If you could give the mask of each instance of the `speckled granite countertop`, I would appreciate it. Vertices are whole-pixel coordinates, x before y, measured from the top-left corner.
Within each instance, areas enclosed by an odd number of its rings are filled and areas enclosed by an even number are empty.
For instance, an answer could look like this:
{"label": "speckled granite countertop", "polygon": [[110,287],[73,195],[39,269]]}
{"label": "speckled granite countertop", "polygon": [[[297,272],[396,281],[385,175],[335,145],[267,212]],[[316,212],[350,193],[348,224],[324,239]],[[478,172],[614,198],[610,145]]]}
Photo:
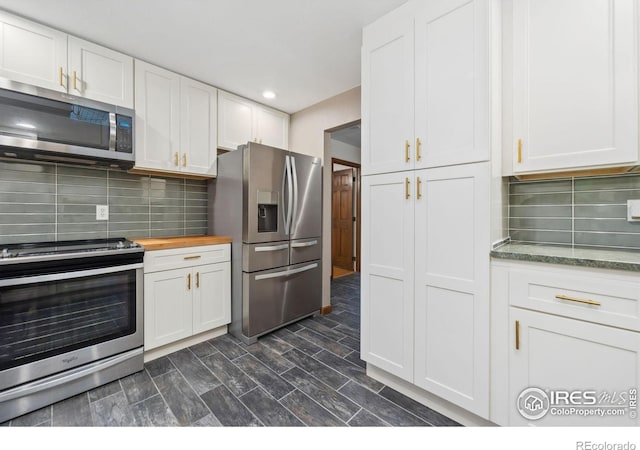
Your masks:
{"label": "speckled granite countertop", "polygon": [[535,244],[523,244],[507,243],[491,251],[491,256],[495,258],[514,260],[550,263],[599,268],[640,272],[640,251],[634,251],[588,248],[576,248],[568,246],[558,246]]}

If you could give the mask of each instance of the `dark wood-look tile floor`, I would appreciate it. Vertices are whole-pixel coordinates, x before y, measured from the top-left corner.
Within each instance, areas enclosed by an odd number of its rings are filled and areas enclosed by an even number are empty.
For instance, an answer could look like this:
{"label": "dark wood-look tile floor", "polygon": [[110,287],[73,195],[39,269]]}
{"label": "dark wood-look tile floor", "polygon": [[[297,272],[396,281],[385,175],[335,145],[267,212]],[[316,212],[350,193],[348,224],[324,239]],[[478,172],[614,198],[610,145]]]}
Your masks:
{"label": "dark wood-look tile floor", "polygon": [[360,320],[359,273],[334,279],[332,283],[332,312],[326,315],[303,320],[261,338],[248,347],[230,335],[222,336],[147,363],[143,371],[22,416],[0,425],[21,426],[356,426],[453,426],[457,423],[367,376],[359,352]]}

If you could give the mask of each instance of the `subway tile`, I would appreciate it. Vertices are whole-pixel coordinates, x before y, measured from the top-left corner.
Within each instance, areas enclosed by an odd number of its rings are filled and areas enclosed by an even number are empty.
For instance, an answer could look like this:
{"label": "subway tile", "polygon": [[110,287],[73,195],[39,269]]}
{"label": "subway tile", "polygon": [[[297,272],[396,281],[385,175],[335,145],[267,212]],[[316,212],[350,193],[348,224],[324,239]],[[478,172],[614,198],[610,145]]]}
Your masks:
{"label": "subway tile", "polygon": [[511,238],[513,241],[528,242],[553,243],[554,244],[572,244],[572,232],[552,231],[524,230],[511,230]]}
{"label": "subway tile", "polygon": [[509,185],[509,194],[521,194],[544,193],[571,192],[572,188],[572,183],[570,179],[561,179],[559,180],[523,182],[511,182]]}
{"label": "subway tile", "polygon": [[79,233],[102,233],[106,235],[107,229],[107,221],[95,221],[95,217],[93,222],[77,223],[58,223],[58,234]]}
{"label": "subway tile", "polygon": [[[73,193],[82,190],[88,193],[94,191],[100,193],[106,193],[107,187],[107,177],[89,177],[67,176],[59,174],[57,178],[58,192],[69,193]],[[98,195],[96,192],[92,195]]]}
{"label": "subway tile", "polygon": [[576,205],[574,209],[576,218],[627,218],[627,205],[605,205],[601,206],[597,205]]}
{"label": "subway tile", "polygon": [[575,245],[586,246],[599,246],[608,247],[631,248],[636,249],[640,248],[640,236],[636,234],[606,233],[584,232],[575,232]]}
{"label": "subway tile", "polygon": [[49,214],[54,215],[56,210],[55,204],[32,204],[16,203],[10,204],[7,203],[0,205],[0,214],[21,214],[37,216],[35,215],[41,215],[45,216]]}
{"label": "subway tile", "polygon": [[109,221],[109,231],[121,231],[140,230],[144,230],[148,231],[148,227],[149,223],[148,221],[143,221],[121,222],[117,222]]}
{"label": "subway tile", "polygon": [[182,228],[177,228],[175,229],[154,229],[150,230],[150,237],[169,237],[180,236],[184,235],[184,229]]}
{"label": "subway tile", "polygon": [[62,195],[60,193],[57,200],[59,204],[77,204],[88,205],[103,204],[107,204],[107,198],[106,193],[103,195],[85,195],[81,193],[75,194],[66,194]]}
{"label": "subway tile", "polygon": [[104,178],[106,179],[107,175],[107,170],[100,168],[89,168],[76,166],[72,166],[58,165],[58,169],[57,171],[58,177],[71,176],[81,177]]}
{"label": "subway tile", "polygon": [[107,233],[105,228],[105,231],[86,232],[64,233],[57,233],[57,241],[71,240],[88,239],[103,239],[107,237]]}
{"label": "subway tile", "polygon": [[584,219],[575,219],[575,231],[588,231],[616,233],[616,232],[631,233],[636,233],[638,236],[640,244],[640,222],[628,222],[626,218]]}
{"label": "subway tile", "polygon": [[598,177],[583,178],[575,180],[575,191],[608,190],[633,189],[640,190],[640,175],[626,175],[624,176]]}
{"label": "subway tile", "polygon": [[148,187],[143,185],[137,186],[132,185],[126,188],[117,187],[113,187],[110,180],[109,189],[108,191],[110,199],[115,198],[133,198],[148,197]]}
{"label": "subway tile", "polygon": [[583,204],[626,204],[628,199],[640,199],[640,190],[624,190],[622,191],[602,191],[580,192],[576,192],[574,201],[576,205]]}
{"label": "subway tile", "polygon": [[572,226],[572,222],[570,218],[557,219],[555,218],[510,218],[509,223],[509,229],[515,229],[546,230],[571,231]]}
{"label": "subway tile", "polygon": [[44,194],[48,193],[50,194],[55,193],[56,189],[55,184],[43,183],[39,183],[15,181],[11,181],[0,179],[0,192],[13,193],[37,193]]}
{"label": "subway tile", "polygon": [[56,235],[53,232],[49,234],[27,234],[5,235],[0,235],[0,243],[6,244],[29,243],[40,242],[53,241],[56,239]]}
{"label": "subway tile", "polygon": [[565,193],[555,193],[533,194],[511,194],[509,197],[510,204],[520,206],[545,205],[570,205],[572,201],[572,195],[569,191]]}
{"label": "subway tile", "polygon": [[55,232],[55,223],[45,223],[43,224],[23,224],[18,227],[14,224],[4,225],[0,225],[0,235],[23,234],[46,234]]}
{"label": "subway tile", "polygon": [[0,179],[4,181],[8,181],[36,183],[42,183],[54,186],[56,178],[53,170],[48,172],[28,171],[23,171],[7,169],[0,169]]}
{"label": "subway tile", "polygon": [[570,218],[572,213],[572,208],[570,205],[562,206],[518,206],[510,205],[509,210],[509,217],[547,217],[566,218]]}
{"label": "subway tile", "polygon": [[[87,223],[96,223],[95,211],[95,207],[93,207],[93,214],[58,214],[57,219],[58,223],[62,224]],[[101,223],[106,223],[105,221]]]}
{"label": "subway tile", "polygon": [[[145,208],[148,212],[149,204],[149,200],[148,195],[138,197],[122,197],[118,196],[110,197],[109,202],[110,206],[113,206],[114,208],[123,207],[122,211],[129,211],[138,212]],[[123,208],[128,206],[129,208]]]}
{"label": "subway tile", "polygon": [[4,192],[0,192],[0,203],[10,203],[29,204],[33,203],[42,204],[55,204],[56,199],[54,193],[31,193],[27,192],[21,193]]}
{"label": "subway tile", "polygon": [[[12,225],[35,224],[55,224],[55,214],[51,213],[9,213],[5,211],[4,205],[0,205],[0,225]],[[19,227],[15,228],[19,231]]]}

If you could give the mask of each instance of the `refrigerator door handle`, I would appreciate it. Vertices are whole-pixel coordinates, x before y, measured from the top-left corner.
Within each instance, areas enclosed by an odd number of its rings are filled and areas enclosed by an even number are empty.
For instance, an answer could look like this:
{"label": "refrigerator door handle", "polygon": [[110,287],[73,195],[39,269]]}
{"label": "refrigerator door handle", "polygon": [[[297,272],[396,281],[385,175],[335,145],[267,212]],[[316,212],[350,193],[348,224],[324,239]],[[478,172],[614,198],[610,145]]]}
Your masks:
{"label": "refrigerator door handle", "polygon": [[292,243],[291,246],[292,248],[296,248],[309,247],[319,244],[317,240],[312,240],[314,241],[310,241],[299,243]]}
{"label": "refrigerator door handle", "polygon": [[[287,154],[285,157],[285,162],[283,174],[281,194],[282,198],[282,213],[284,224],[284,231],[285,235],[289,236],[289,216],[291,209],[291,180],[289,160],[289,156]],[[288,208],[285,206],[285,202],[284,198],[285,194],[285,186],[289,190],[288,203],[289,203]]]}
{"label": "refrigerator door handle", "polygon": [[295,157],[290,156],[290,166],[292,174],[293,180],[292,187],[293,185],[293,211],[292,216],[290,220],[290,234],[293,235],[295,230],[295,222],[297,218],[298,198],[298,187],[297,172],[295,162]]}
{"label": "refrigerator door handle", "polygon": [[288,249],[289,245],[287,244],[280,244],[282,245],[271,246],[267,246],[255,247],[255,252],[266,252],[277,251],[281,250]]}
{"label": "refrigerator door handle", "polygon": [[259,275],[256,275],[255,278],[256,281],[273,278],[286,277],[295,274],[303,272],[314,269],[318,267],[318,263],[314,263],[306,266],[295,269],[272,273]]}

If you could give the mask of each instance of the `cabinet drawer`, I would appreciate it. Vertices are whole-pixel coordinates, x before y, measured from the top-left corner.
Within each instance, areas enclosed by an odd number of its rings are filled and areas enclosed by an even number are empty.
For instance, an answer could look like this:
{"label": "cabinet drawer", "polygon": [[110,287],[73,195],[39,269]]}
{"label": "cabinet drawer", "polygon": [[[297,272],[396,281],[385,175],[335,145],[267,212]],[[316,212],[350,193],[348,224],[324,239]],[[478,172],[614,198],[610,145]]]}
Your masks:
{"label": "cabinet drawer", "polygon": [[611,276],[556,269],[552,272],[539,270],[521,270],[511,269],[509,276],[509,296],[511,305],[539,311],[632,330],[640,330],[640,283],[633,281],[628,277]]}
{"label": "cabinet drawer", "polygon": [[201,265],[230,261],[230,244],[222,244],[218,245],[214,245],[191,247],[163,250],[159,250],[149,251],[145,253],[144,262],[144,272],[146,273],[190,267]]}

